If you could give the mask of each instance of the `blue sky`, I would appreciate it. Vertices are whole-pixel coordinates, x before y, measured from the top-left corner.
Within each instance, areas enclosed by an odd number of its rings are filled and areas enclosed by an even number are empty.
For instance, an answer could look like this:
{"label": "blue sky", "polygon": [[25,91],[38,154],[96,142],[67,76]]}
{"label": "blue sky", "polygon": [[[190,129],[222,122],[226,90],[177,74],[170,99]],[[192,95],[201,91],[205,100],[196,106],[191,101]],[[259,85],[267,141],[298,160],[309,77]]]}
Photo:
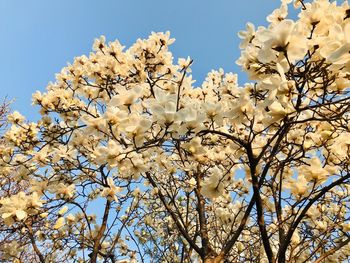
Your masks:
{"label": "blue sky", "polygon": [[[62,0],[58,1],[36,0],[27,1],[23,0],[0,0],[0,33],[1,37],[0,46],[1,53],[0,74],[1,79],[0,98],[7,96],[10,99],[15,99],[11,109],[19,111],[31,120],[38,118],[37,109],[31,106],[31,94],[38,90],[44,91],[48,82],[53,80],[56,73],[76,56],[89,53],[94,39],[104,34],[108,41],[118,39],[124,45],[129,46],[138,38],[146,38],[151,31],[165,31],[169,30],[176,41],[171,48],[175,58],[189,56],[194,59],[193,70],[193,77],[199,86],[208,71],[222,67],[225,71],[240,72],[235,62],[239,55],[237,32],[245,28],[246,22],[250,21],[257,25],[267,25],[265,17],[281,3],[277,0],[251,0],[247,1],[227,0],[179,0],[175,1],[157,0],[126,0],[122,1],[114,0],[95,1],[89,0]],[[244,74],[240,73],[241,83],[246,80]]]}

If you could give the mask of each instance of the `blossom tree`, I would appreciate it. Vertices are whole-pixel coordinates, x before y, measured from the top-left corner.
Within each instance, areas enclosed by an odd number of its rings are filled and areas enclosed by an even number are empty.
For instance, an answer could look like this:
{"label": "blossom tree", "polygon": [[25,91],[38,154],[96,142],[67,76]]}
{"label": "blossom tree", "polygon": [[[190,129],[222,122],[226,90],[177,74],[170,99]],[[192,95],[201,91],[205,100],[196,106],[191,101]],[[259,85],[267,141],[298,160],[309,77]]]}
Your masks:
{"label": "blossom tree", "polygon": [[[239,86],[236,74],[211,70],[201,87],[193,87],[190,58],[180,59],[175,64],[168,48],[174,41],[168,33],[152,33],[148,39],[139,40],[127,50],[117,41],[106,43],[104,36],[94,41],[92,54],[76,58],[56,76],[56,81],[49,84],[45,93],[35,92],[32,102],[40,107],[41,119],[37,122],[29,122],[17,111],[8,116],[12,125],[5,134],[6,143],[0,146],[0,172],[2,189],[11,189],[0,199],[1,233],[1,262],[28,262],[29,258],[35,262],[277,262],[339,262],[350,259],[350,154],[350,54],[350,8],[347,1],[340,5],[324,0],[311,2],[295,1],[294,6],[299,12],[296,20],[289,19],[288,13],[291,3],[285,0],[268,18],[268,27],[255,27],[248,22],[246,31],[239,32],[241,55],[237,62],[253,82]],[[9,191],[16,185],[23,186],[17,191]]]}

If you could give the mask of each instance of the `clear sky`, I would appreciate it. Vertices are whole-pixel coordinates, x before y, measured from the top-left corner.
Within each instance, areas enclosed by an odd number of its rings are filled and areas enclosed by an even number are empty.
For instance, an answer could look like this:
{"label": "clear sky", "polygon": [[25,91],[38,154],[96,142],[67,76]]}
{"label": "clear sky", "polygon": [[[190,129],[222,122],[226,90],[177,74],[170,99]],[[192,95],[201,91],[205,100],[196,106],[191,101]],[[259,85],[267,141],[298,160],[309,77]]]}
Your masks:
{"label": "clear sky", "polygon": [[[248,0],[244,1],[232,0],[178,0],[174,1],[158,0],[103,0],[99,1],[85,0],[0,0],[0,48],[1,52],[0,73],[1,80],[0,87],[0,98],[7,96],[10,99],[16,99],[11,109],[19,111],[31,120],[35,120],[37,116],[37,110],[31,106],[31,94],[37,90],[44,91],[48,82],[53,80],[56,73],[76,56],[89,53],[94,39],[103,34],[110,41],[117,39],[124,45],[129,46],[138,38],[145,38],[153,31],[169,31],[176,40],[171,49],[175,58],[189,56],[194,59],[193,72],[193,78],[197,80],[196,85],[200,85],[208,71],[222,67],[225,71],[240,72],[235,62],[239,55],[237,32],[245,28],[246,22],[250,21],[257,25],[266,25],[266,16],[281,3],[277,0]],[[246,80],[244,74],[240,73],[240,83]]]}

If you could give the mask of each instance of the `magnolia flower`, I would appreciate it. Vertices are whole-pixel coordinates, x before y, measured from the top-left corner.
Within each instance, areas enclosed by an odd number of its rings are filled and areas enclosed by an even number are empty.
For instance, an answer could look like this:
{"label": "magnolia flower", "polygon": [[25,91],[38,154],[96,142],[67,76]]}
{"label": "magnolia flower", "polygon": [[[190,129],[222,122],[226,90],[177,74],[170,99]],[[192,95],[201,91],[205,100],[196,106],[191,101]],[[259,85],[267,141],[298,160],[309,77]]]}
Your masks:
{"label": "magnolia flower", "polygon": [[181,70],[182,69],[187,68],[186,71],[187,73],[191,73],[191,69],[189,68],[188,68],[192,61],[190,57],[187,57],[187,59],[183,58],[179,58],[178,60],[178,64]]}
{"label": "magnolia flower", "polygon": [[104,187],[101,194],[102,197],[106,197],[109,201],[113,200],[116,202],[118,202],[118,199],[116,195],[117,193],[121,192],[121,188],[116,186],[115,186],[113,178],[109,177],[107,179],[107,183],[108,187]]}
{"label": "magnolia flower", "polygon": [[[177,97],[175,94],[170,94],[158,88],[154,88],[154,94],[155,98],[148,100],[145,104],[151,109],[154,121],[163,126],[163,125],[167,126],[169,131],[174,130],[179,123],[178,114],[177,104],[178,106]],[[175,127],[174,124],[178,124]]]}
{"label": "magnolia flower", "polygon": [[192,178],[186,181],[186,191],[190,191],[189,192],[191,191],[196,187],[197,183],[196,179],[192,177]]}
{"label": "magnolia flower", "polygon": [[203,122],[205,118],[204,114],[203,114],[195,108],[193,107],[187,107],[178,111],[178,119],[182,121],[181,125],[179,126],[178,133],[181,134],[185,134],[188,132],[192,132],[197,133],[204,128]]}
{"label": "magnolia flower", "polygon": [[189,142],[187,142],[183,144],[183,148],[187,150],[191,155],[200,155],[205,153],[205,149],[203,147],[201,143],[201,139],[199,137],[195,137]]}
{"label": "magnolia flower", "polygon": [[57,230],[61,228],[65,225],[65,221],[64,217],[59,217],[56,222],[53,228]]}
{"label": "magnolia flower", "polygon": [[270,105],[268,107],[269,111],[268,113],[273,119],[273,121],[276,121],[283,118],[287,113],[286,109],[283,107],[282,106],[279,102],[275,101]]}
{"label": "magnolia flower", "polygon": [[242,40],[239,47],[242,49],[246,48],[248,45],[253,39],[255,35],[255,26],[251,23],[247,23],[246,26],[246,31],[240,31],[238,34],[239,38],[243,39]]}
{"label": "magnolia flower", "polygon": [[109,140],[109,141],[106,146],[101,146],[96,149],[91,155],[91,158],[92,156],[94,162],[100,165],[102,165],[106,163],[112,168],[117,166],[119,162],[119,156],[122,152],[122,148],[120,144],[119,144],[114,140]]}
{"label": "magnolia flower", "polygon": [[329,175],[329,171],[328,171],[322,167],[322,164],[319,158],[317,157],[313,157],[309,162],[309,166],[302,166],[300,169],[300,171],[308,181],[314,181],[318,183],[322,183],[326,180],[328,175]]}
{"label": "magnolia flower", "polygon": [[8,116],[8,121],[12,123],[23,123],[25,119],[23,115],[21,115],[18,111],[14,111],[13,113]]}
{"label": "magnolia flower", "polygon": [[31,192],[36,192],[40,194],[41,194],[47,189],[48,181],[46,180],[41,181],[35,180],[31,179],[33,180],[30,180],[30,188]]}
{"label": "magnolia flower", "polygon": [[108,104],[107,109],[104,115],[104,119],[110,124],[114,127],[118,125],[124,121],[128,116],[128,114],[126,111],[122,110],[121,110],[117,107],[111,106],[113,105]]}
{"label": "magnolia flower", "polygon": [[223,117],[222,106],[220,103],[216,103],[206,102],[207,103],[203,103],[201,106],[205,113],[208,120],[216,122],[218,125],[222,125],[223,121]]}
{"label": "magnolia flower", "polygon": [[68,206],[64,206],[59,210],[58,214],[61,215],[65,214],[68,210],[69,209]]}
{"label": "magnolia flower", "polygon": [[101,35],[100,38],[96,38],[93,45],[93,50],[97,51],[102,50],[105,46],[106,39],[105,36]]}
{"label": "magnolia flower", "polygon": [[282,4],[280,7],[280,8],[275,9],[268,17],[267,15],[267,21],[273,24],[277,23],[283,20],[287,17],[288,13],[288,9],[287,4],[283,3]]}
{"label": "magnolia flower", "polygon": [[261,62],[266,63],[273,61],[275,61],[280,52],[284,55],[288,56],[289,61],[294,62],[299,59],[301,59],[305,56],[307,49],[307,45],[306,38],[303,34],[300,24],[296,24],[294,21],[286,19],[278,23],[270,29],[263,30],[258,36],[258,40],[262,42],[262,47],[258,54],[258,58]]}
{"label": "magnolia flower", "polygon": [[66,217],[68,223],[73,223],[75,221],[76,217],[72,214],[68,214]]}
{"label": "magnolia flower", "polygon": [[48,151],[49,153],[49,147],[45,147],[43,148],[39,151],[33,154],[33,161],[39,162],[38,163],[39,165],[44,166],[49,160]]}
{"label": "magnolia flower", "polygon": [[329,37],[331,40],[320,50],[320,54],[324,57],[330,62],[336,65],[342,65],[346,63],[350,60],[350,23],[346,23],[343,28],[341,25],[336,24],[331,27],[329,31]]}
{"label": "magnolia flower", "polygon": [[96,130],[101,131],[105,130],[107,126],[106,120],[102,117],[96,117],[96,118],[89,115],[84,115],[81,119],[88,127],[87,131],[88,133],[91,129],[91,133],[92,132]]}
{"label": "magnolia flower", "polygon": [[[176,105],[176,101],[168,101],[164,106],[160,105],[155,105],[151,107],[152,112],[155,120],[159,124],[161,125],[170,126],[176,122],[178,123],[177,112]],[[171,129],[167,128],[169,129],[167,130],[173,130]]]}
{"label": "magnolia flower", "polygon": [[336,138],[335,139],[330,147],[330,150],[333,155],[337,156],[337,159],[341,159],[340,160],[348,157],[349,155],[350,139],[349,141],[350,135],[349,131],[341,134]]}
{"label": "magnolia flower", "polygon": [[310,31],[313,30],[313,35],[317,40],[318,35],[327,34],[330,26],[333,22],[332,15],[334,15],[335,11],[332,7],[332,3],[330,1],[320,0],[309,3],[305,3],[306,8],[299,14],[300,21],[308,27]]}
{"label": "magnolia flower", "polygon": [[125,89],[125,88],[121,86],[118,90],[118,92],[119,94],[114,96],[109,103],[109,106],[113,107],[124,106],[129,107],[132,105],[139,99],[142,88],[139,86],[137,86],[131,89]]}
{"label": "magnolia flower", "polygon": [[56,163],[57,162],[62,158],[68,160],[72,160],[76,157],[77,153],[77,150],[71,147],[67,147],[66,145],[59,145],[54,151],[53,153],[52,162]]}
{"label": "magnolia flower", "polygon": [[308,185],[309,181],[301,174],[299,174],[297,178],[298,179],[290,179],[285,183],[284,187],[291,190],[291,193],[298,198],[303,196],[308,193],[309,187]]}
{"label": "magnolia flower", "polygon": [[56,185],[51,185],[49,188],[50,192],[54,193],[59,197],[68,198],[68,199],[73,197],[75,192],[75,186],[74,184],[68,185],[68,186],[63,183],[60,183]]}
{"label": "magnolia flower", "polygon": [[135,114],[132,114],[125,122],[121,124],[121,128],[131,137],[130,139],[136,143],[134,144],[138,147],[141,146],[145,139],[145,135],[146,133],[150,128],[152,124],[152,123],[149,119],[145,118],[142,117]]}
{"label": "magnolia flower", "polygon": [[212,199],[218,198],[219,197],[223,195],[225,188],[225,187],[221,173],[221,171],[216,167],[212,169],[211,168],[211,173],[202,183],[201,193],[206,197]]}
{"label": "magnolia flower", "polygon": [[234,124],[241,123],[247,120],[247,116],[251,116],[254,112],[254,106],[253,106],[248,93],[246,89],[242,89],[238,94],[239,98],[231,101],[230,100],[231,107],[232,109],[226,113],[226,117],[229,117]]}

